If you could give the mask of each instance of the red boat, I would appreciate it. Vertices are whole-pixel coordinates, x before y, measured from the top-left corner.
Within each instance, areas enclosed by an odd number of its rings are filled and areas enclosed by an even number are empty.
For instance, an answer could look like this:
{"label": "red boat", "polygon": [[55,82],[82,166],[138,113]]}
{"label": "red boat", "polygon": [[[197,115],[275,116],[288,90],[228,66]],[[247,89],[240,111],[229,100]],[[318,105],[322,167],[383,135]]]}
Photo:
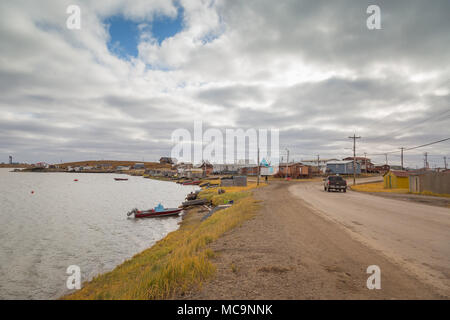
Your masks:
{"label": "red boat", "polygon": [[131,216],[133,213],[135,218],[143,218],[158,217],[162,217],[179,215],[179,213],[183,210],[180,208],[166,208],[161,211],[155,211],[155,209],[153,209],[142,211],[135,209],[127,213],[127,216]]}
{"label": "red boat", "polygon": [[129,179],[127,178],[114,178],[115,181],[126,181]]}
{"label": "red boat", "polygon": [[181,183],[184,185],[198,185],[202,182],[199,180],[195,181],[188,181]]}

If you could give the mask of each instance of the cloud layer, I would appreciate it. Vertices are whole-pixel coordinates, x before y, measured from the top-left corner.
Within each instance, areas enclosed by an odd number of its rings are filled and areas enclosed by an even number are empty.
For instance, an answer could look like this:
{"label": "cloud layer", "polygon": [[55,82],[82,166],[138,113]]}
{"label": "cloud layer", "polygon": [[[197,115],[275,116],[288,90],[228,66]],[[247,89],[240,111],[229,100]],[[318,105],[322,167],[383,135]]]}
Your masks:
{"label": "cloud layer", "polygon": [[[351,141],[347,137],[355,132],[363,137],[358,143],[358,153],[378,154],[450,137],[450,3],[446,1],[376,1],[381,8],[382,30],[368,30],[366,25],[368,1],[265,1],[178,1],[184,9],[183,30],[158,44],[149,32],[141,35],[137,58],[121,59],[108,50],[108,28],[104,21],[110,17],[120,15],[130,20],[151,22],[156,16],[176,17],[177,6],[169,1],[116,0],[112,1],[80,1],[82,24],[81,30],[68,30],[66,9],[73,1],[1,1],[0,10],[0,163],[11,154],[19,161],[43,161],[54,162],[87,159],[114,159],[157,160],[161,155],[170,155],[172,131],[178,128],[192,129],[194,120],[204,120],[204,127],[231,128],[280,128],[280,147],[289,148],[294,159],[344,157],[350,154]],[[449,156],[450,144],[446,142],[404,154],[406,165],[422,165],[422,152],[429,151],[431,165],[443,166],[442,156]],[[374,155],[375,162],[384,162],[384,156]],[[399,163],[398,154],[391,154],[390,160]]]}

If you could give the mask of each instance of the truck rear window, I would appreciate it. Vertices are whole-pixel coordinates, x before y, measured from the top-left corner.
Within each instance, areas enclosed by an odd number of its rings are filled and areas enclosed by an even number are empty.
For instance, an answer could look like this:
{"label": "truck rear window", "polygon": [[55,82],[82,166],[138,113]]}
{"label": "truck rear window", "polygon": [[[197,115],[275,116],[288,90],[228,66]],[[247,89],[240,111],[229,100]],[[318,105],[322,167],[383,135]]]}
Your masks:
{"label": "truck rear window", "polygon": [[330,176],[329,179],[331,181],[343,181],[343,178],[339,176]]}

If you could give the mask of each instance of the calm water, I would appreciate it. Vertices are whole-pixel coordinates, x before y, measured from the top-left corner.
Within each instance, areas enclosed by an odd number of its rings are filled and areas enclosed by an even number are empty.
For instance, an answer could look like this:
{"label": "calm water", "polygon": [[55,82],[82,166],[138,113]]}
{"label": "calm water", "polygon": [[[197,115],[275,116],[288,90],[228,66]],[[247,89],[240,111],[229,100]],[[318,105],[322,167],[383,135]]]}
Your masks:
{"label": "calm water", "polygon": [[142,208],[152,208],[160,202],[167,207],[177,207],[195,187],[129,176],[129,181],[117,182],[112,179],[119,176],[112,174],[39,173],[12,173],[10,169],[0,169],[0,299],[39,299],[56,298],[67,292],[66,285],[67,275],[66,270],[69,265],[77,265],[81,268],[82,282],[100,273],[111,270],[126,259],[149,247],[168,233],[177,229],[181,217],[172,217],[153,219],[127,219],[126,212],[135,207]]}

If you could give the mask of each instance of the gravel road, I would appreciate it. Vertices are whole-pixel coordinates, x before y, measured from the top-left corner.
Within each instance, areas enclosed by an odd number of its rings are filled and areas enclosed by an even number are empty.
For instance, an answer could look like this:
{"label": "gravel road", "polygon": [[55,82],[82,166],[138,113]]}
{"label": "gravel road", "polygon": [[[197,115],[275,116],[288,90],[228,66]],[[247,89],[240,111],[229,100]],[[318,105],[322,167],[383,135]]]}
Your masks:
{"label": "gravel road", "polygon": [[358,240],[379,251],[402,267],[412,272],[420,279],[440,289],[448,294],[450,289],[450,209],[446,208],[426,205],[415,202],[383,198],[359,192],[335,193],[324,192],[321,184],[315,183],[306,183],[293,185],[288,189],[293,195],[305,201],[312,210],[330,219],[342,227]]}
{"label": "gravel road", "polygon": [[[448,258],[448,209],[433,214],[433,210],[442,209],[436,207],[407,210],[412,213],[389,214],[384,211],[377,214],[384,221],[379,228],[375,217],[362,218],[361,208],[372,208],[377,203],[384,203],[386,199],[368,195],[359,195],[354,192],[340,193],[329,193],[321,191],[321,182],[298,183],[271,182],[270,186],[255,190],[255,198],[262,200],[262,207],[255,218],[232,230],[213,243],[211,247],[218,254],[214,259],[217,269],[216,276],[205,282],[200,290],[195,290],[179,298],[192,299],[431,299],[448,298],[448,270],[444,266]],[[366,271],[369,265],[378,265],[381,270],[381,290],[369,290],[365,284],[369,275]],[[409,262],[414,266],[420,265],[422,272],[417,272],[402,260],[409,255],[420,258],[419,262]],[[434,273],[432,279],[441,279],[444,284],[438,284],[423,275],[424,270]],[[395,259],[383,249],[389,245],[393,245]],[[381,205],[382,207],[403,206],[396,200],[388,200],[395,202]],[[373,237],[379,239],[383,247],[375,247]],[[421,264],[427,256],[431,267]],[[419,225],[423,227],[421,232],[413,228]],[[403,248],[406,253],[399,255],[398,249]],[[437,275],[436,266],[444,268]],[[431,217],[423,217],[430,211]],[[443,243],[434,243],[437,238]],[[352,199],[359,199],[354,205]],[[347,210],[340,210],[344,207],[348,204]],[[323,211],[314,206],[322,207]],[[417,240],[412,236],[417,234]]]}

